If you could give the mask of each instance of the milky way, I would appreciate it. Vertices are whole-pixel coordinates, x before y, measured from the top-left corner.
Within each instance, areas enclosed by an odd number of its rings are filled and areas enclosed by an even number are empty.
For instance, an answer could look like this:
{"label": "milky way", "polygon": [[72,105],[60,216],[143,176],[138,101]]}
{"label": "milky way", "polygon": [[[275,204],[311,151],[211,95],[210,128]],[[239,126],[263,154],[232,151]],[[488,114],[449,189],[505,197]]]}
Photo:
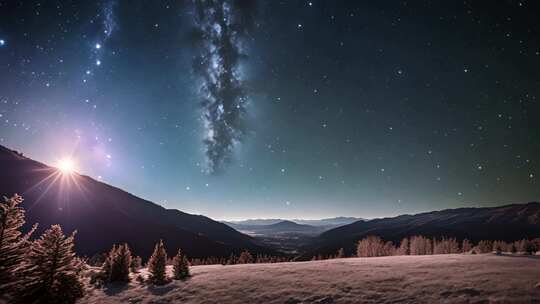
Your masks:
{"label": "milky way", "polygon": [[96,43],[92,46],[93,48],[94,61],[96,66],[100,66],[102,63],[102,58],[104,50],[104,45],[110,38],[112,34],[117,28],[117,24],[114,18],[114,9],[116,5],[116,1],[108,1],[103,5],[102,10],[103,19],[102,23],[103,29],[103,34]]}
{"label": "milky way", "polygon": [[242,40],[248,27],[250,18],[247,17],[246,5],[240,1],[195,1],[195,23],[200,44],[199,55],[194,61],[194,70],[201,78],[202,83],[200,88],[202,115],[205,130],[204,139],[208,173],[215,173],[223,169],[226,163],[230,161],[235,148],[243,139],[246,133],[245,120],[247,99],[240,70],[240,62],[245,56],[242,50]]}

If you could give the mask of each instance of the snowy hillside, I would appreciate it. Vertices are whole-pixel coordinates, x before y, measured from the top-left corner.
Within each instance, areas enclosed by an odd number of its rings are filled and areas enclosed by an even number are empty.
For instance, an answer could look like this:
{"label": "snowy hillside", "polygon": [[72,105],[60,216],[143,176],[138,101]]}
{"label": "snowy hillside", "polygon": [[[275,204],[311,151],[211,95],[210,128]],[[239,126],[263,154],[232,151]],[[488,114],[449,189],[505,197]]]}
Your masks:
{"label": "snowy hillside", "polygon": [[[192,277],[186,281],[174,281],[164,286],[158,287],[142,285],[134,279],[127,287],[88,290],[87,295],[78,303],[299,303],[441,303],[532,303],[540,298],[540,256],[518,256],[472,255],[454,254],[456,255],[400,256],[369,258],[352,258],[305,262],[269,264],[255,264],[224,266],[219,265],[191,267]],[[146,275],[144,268],[140,274]]]}

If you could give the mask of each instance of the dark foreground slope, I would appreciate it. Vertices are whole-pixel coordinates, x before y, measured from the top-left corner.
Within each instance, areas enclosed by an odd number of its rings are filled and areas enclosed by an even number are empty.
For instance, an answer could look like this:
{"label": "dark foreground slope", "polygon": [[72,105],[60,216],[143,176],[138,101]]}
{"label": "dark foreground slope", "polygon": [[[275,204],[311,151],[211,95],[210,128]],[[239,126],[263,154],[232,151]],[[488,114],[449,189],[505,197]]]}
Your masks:
{"label": "dark foreground slope", "polygon": [[335,254],[339,248],[344,248],[349,255],[355,251],[355,246],[358,240],[369,235],[376,235],[388,241],[393,241],[396,245],[402,238],[417,235],[422,235],[432,237],[454,237],[460,240],[466,238],[472,241],[476,242],[482,239],[512,241],[524,238],[533,238],[540,237],[540,203],[534,202],[525,204],[514,204],[500,207],[480,208],[460,208],[387,218],[376,219],[368,221],[360,221],[324,232],[311,243],[306,253],[302,258],[309,258],[318,254]]}
{"label": "dark foreground slope", "polygon": [[39,232],[53,224],[60,224],[67,233],[77,229],[76,249],[79,254],[90,255],[108,250],[114,243],[127,242],[137,254],[148,257],[158,239],[163,239],[170,253],[175,252],[180,247],[193,257],[224,256],[247,249],[255,253],[272,253],[267,249],[256,244],[251,237],[240,233],[224,224],[212,220],[204,216],[188,214],[177,210],[166,209],[149,201],[144,200],[119,189],[85,176],[74,174],[66,176],[61,174],[55,169],[25,157],[0,145],[0,194],[7,196],[17,193],[23,196],[25,200],[23,204],[27,212],[27,226],[39,222]]}

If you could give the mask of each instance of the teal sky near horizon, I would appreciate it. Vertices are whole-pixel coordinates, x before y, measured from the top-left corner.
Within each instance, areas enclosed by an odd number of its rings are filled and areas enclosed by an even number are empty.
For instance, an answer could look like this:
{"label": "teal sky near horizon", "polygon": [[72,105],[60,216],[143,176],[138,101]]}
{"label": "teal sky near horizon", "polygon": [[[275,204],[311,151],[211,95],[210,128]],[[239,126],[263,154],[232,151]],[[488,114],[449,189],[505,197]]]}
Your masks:
{"label": "teal sky near horizon", "polygon": [[[76,1],[0,1],[0,144],[20,151],[31,158],[53,165],[67,156],[76,162],[77,171],[167,207],[227,220],[254,218],[317,219],[337,216],[380,217],[467,206],[491,206],[540,200],[540,189],[538,185],[540,145],[540,38],[539,6],[531,1],[510,1],[498,4],[439,1],[396,1],[388,4],[369,1],[246,1],[159,1],[117,1],[80,2]],[[214,82],[235,83],[233,89],[204,90]],[[197,17],[197,10],[225,14],[215,19]],[[215,48],[225,50],[218,54],[211,53]],[[243,92],[231,97],[234,88]],[[229,29],[225,20],[235,20]]]}

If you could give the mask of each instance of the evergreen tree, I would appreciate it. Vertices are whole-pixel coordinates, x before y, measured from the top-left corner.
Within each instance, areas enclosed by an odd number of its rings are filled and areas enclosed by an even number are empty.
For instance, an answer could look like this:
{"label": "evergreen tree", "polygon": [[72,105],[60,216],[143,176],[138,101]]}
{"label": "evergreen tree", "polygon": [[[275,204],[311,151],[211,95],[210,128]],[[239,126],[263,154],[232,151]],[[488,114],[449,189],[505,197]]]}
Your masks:
{"label": "evergreen tree", "polygon": [[4,198],[4,202],[0,202],[0,294],[5,295],[15,294],[22,285],[22,280],[25,275],[24,270],[21,268],[24,255],[30,244],[28,240],[29,236],[34,232],[36,225],[24,236],[20,230],[25,222],[24,217],[25,217],[23,208],[19,207],[23,200],[21,196],[16,194],[10,198]]}
{"label": "evergreen tree", "polygon": [[125,242],[123,245],[119,245],[112,259],[111,264],[109,278],[109,282],[129,282],[129,276],[131,261],[131,253],[128,246]]}
{"label": "evergreen tree", "polygon": [[148,262],[148,270],[150,274],[148,280],[152,283],[156,285],[162,285],[167,283],[166,269],[167,255],[164,245],[161,239],[158,244],[156,244],[154,251]]}
{"label": "evergreen tree", "polygon": [[131,268],[131,272],[138,272],[138,271],[142,266],[142,258],[139,256],[135,256],[134,258],[133,256],[130,267]]}
{"label": "evergreen tree", "polygon": [[183,254],[182,253],[181,249],[179,249],[176,255],[173,259],[173,278],[176,280],[184,279],[188,277],[189,275],[189,265],[187,257]]}
{"label": "evergreen tree", "polygon": [[47,230],[32,245],[25,261],[29,270],[25,283],[25,287],[21,295],[23,303],[74,303],[79,298],[83,296],[83,286],[80,280],[80,274],[81,266],[73,251],[75,231],[67,239],[59,225],[53,225]]}
{"label": "evergreen tree", "polygon": [[112,248],[106,257],[104,262],[103,262],[98,278],[103,282],[109,282],[110,280],[111,269],[113,261],[116,255],[117,247],[115,244]]}

